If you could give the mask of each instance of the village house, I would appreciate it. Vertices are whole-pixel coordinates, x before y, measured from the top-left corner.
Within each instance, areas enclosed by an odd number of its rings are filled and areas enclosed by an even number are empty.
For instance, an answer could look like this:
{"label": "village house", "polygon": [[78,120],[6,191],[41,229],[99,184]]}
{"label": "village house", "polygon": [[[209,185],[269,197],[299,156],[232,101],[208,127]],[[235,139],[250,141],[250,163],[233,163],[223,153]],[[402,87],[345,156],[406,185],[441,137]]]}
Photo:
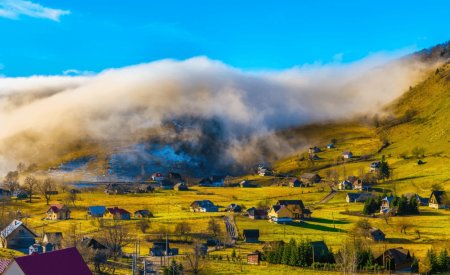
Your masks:
{"label": "village house", "polygon": [[20,251],[27,254],[29,246],[35,243],[35,239],[37,236],[34,232],[24,225],[21,221],[17,220],[13,220],[6,228],[1,231],[0,236],[0,248],[6,248]]}
{"label": "village house", "polygon": [[45,252],[45,248],[40,244],[38,243],[34,243],[36,244],[32,244],[28,249],[28,255],[33,255],[43,253]]}
{"label": "village house", "polygon": [[10,197],[11,195],[11,191],[7,189],[3,188],[0,188],[0,198]]}
{"label": "village house", "polygon": [[385,235],[380,229],[373,227],[368,230],[368,238],[374,241],[385,241]]}
{"label": "village house", "polygon": [[263,166],[258,166],[257,170],[257,174],[260,176],[270,176],[272,175],[272,171],[267,167]]}
{"label": "village house", "polygon": [[269,220],[270,222],[279,223],[287,223],[292,222],[292,212],[285,207],[284,207],[280,205],[273,205],[270,210],[268,214]]}
{"label": "village house", "polygon": [[289,181],[289,186],[292,187],[306,187],[309,185],[307,184],[306,184],[301,181],[297,178],[290,178]]}
{"label": "village house", "polygon": [[368,190],[369,186],[366,184],[364,180],[360,179],[354,179],[356,180],[352,181],[352,189],[355,190],[363,191],[364,190]]}
{"label": "village house", "polygon": [[161,181],[165,179],[166,178],[163,174],[159,172],[156,172],[151,175],[151,180],[156,181]]}
{"label": "village house", "polygon": [[16,258],[11,261],[2,274],[7,275],[11,275],[24,274],[28,275],[49,274],[79,275],[89,275],[93,274],[89,269],[79,252],[75,247],[70,247],[72,248],[63,249],[46,253],[26,256]]}
{"label": "village house", "polygon": [[89,248],[94,251],[106,251],[107,249],[107,247],[96,240],[96,239],[88,237],[83,237],[80,243],[81,247],[85,248]]}
{"label": "village house", "polygon": [[345,151],[342,153],[342,157],[345,159],[349,159],[353,158],[353,155],[351,151]]}
{"label": "village house", "polygon": [[159,242],[154,242],[152,248],[150,248],[150,255],[152,256],[156,256],[160,257],[165,256],[171,256],[178,255],[178,248],[170,248],[170,243],[167,241],[161,241]]}
{"label": "village house", "polygon": [[247,243],[257,243],[259,242],[259,238],[260,234],[259,229],[244,229],[243,232],[244,241]]}
{"label": "village house", "polygon": [[240,182],[239,185],[242,188],[252,188],[257,187],[257,185],[252,183],[253,182],[246,180],[244,180]]}
{"label": "village house", "polygon": [[49,220],[65,220],[70,219],[71,210],[65,205],[59,204],[54,204],[50,206],[46,213],[47,213],[47,215],[46,219]]}
{"label": "village house", "polygon": [[328,143],[330,144],[327,144],[327,149],[332,149],[336,146],[332,143]]}
{"label": "village house", "polygon": [[45,232],[43,237],[42,242],[45,248],[45,252],[62,249],[62,243],[63,237],[62,232]]}
{"label": "village house", "polygon": [[312,147],[310,147],[308,151],[309,154],[313,154],[321,152],[320,148],[316,146]]}
{"label": "village house", "polygon": [[126,184],[110,183],[105,188],[104,192],[105,194],[114,195],[119,195],[131,193],[130,186]]}
{"label": "village house", "polygon": [[311,218],[311,213],[309,209],[305,208],[303,203],[302,200],[279,200],[276,205],[279,205],[288,209],[292,214],[291,218],[294,220],[307,219]]}
{"label": "village house", "polygon": [[300,176],[300,180],[304,183],[308,185],[311,185],[315,183],[319,183],[321,181],[321,177],[317,174],[315,173],[305,173]]}
{"label": "village house", "polygon": [[409,271],[413,260],[408,250],[401,247],[395,248],[388,249],[375,259],[375,262],[380,265],[385,267],[387,270],[404,271]]}
{"label": "village house", "polygon": [[187,184],[183,182],[180,182],[174,185],[174,190],[179,191],[188,191],[189,189]]}
{"label": "village house", "polygon": [[172,181],[167,179],[164,179],[159,181],[160,185],[160,188],[163,190],[172,190],[174,189],[174,185],[175,185]]}
{"label": "village house", "polygon": [[225,178],[224,176],[209,176],[211,177],[204,178],[199,182],[199,186],[210,187],[223,187]]}
{"label": "village house", "polygon": [[350,203],[351,202],[360,202],[364,203],[365,202],[369,199],[371,198],[375,198],[375,196],[373,194],[369,193],[348,193],[346,198],[346,202]]}
{"label": "village house", "polygon": [[370,172],[378,172],[381,166],[381,162],[379,161],[374,161],[376,162],[372,162],[370,165]]}
{"label": "village house", "polygon": [[137,218],[141,219],[142,218],[148,218],[153,217],[153,215],[149,210],[143,209],[145,210],[138,210],[134,212],[134,217]]}
{"label": "village house", "polygon": [[218,212],[218,206],[214,205],[214,203],[209,200],[197,200],[192,203],[190,207],[192,213],[193,212]]}
{"label": "village house", "polygon": [[430,208],[441,209],[448,209],[448,199],[447,195],[445,191],[432,191],[429,201],[429,206]]}
{"label": "village house", "polygon": [[228,212],[232,212],[237,213],[242,211],[242,210],[241,206],[238,205],[234,203],[230,204],[226,209]]}
{"label": "village house", "polygon": [[346,180],[343,181],[338,184],[338,189],[341,190],[351,190],[352,188],[352,183],[350,181]]}
{"label": "village house", "polygon": [[118,220],[129,220],[131,217],[131,213],[124,209],[118,207],[114,207],[112,208],[107,208],[106,217]]}
{"label": "village house", "polygon": [[259,265],[261,260],[261,253],[258,251],[257,251],[247,254],[247,264],[255,265]]}
{"label": "village house", "polygon": [[106,207],[104,206],[89,206],[87,210],[87,215],[93,218],[102,218],[106,212]]}
{"label": "village house", "polygon": [[381,200],[380,213],[381,214],[385,214],[390,212],[391,210],[390,206],[394,198],[393,196],[389,196],[391,197],[386,197]]}
{"label": "village house", "polygon": [[268,218],[268,211],[265,209],[258,209],[254,207],[252,207],[248,209],[247,212],[249,218],[257,220],[264,220]]}

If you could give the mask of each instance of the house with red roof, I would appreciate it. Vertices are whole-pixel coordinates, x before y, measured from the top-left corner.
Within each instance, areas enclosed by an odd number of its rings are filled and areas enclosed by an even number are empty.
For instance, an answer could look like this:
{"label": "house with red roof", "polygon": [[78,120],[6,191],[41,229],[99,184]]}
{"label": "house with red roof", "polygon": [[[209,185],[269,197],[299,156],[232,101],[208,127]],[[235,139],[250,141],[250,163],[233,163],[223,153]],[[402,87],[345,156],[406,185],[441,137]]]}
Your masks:
{"label": "house with red roof", "polygon": [[75,247],[45,253],[32,255],[15,258],[6,268],[2,274],[9,275],[16,275],[20,274],[29,275],[55,274],[74,275],[89,275],[93,274],[89,269],[87,265],[78,251]]}
{"label": "house with red roof", "polygon": [[58,204],[51,204],[49,208],[46,213],[47,215],[46,219],[49,220],[65,220],[70,219],[70,215],[71,211],[70,210],[66,205]]}
{"label": "house with red roof", "polygon": [[107,210],[106,217],[121,220],[129,220],[131,217],[131,213],[124,209],[118,207],[115,207],[111,208],[107,208]]}

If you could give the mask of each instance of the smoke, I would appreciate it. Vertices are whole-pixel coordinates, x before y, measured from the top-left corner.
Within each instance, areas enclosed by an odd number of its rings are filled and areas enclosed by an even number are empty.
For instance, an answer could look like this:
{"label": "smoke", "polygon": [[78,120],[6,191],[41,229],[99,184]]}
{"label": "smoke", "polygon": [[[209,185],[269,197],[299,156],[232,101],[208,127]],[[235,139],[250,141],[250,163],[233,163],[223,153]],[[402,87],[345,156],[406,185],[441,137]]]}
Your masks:
{"label": "smoke", "polygon": [[412,59],[396,61],[387,56],[377,55],[349,64],[310,65],[282,71],[243,71],[204,57],[197,57],[183,61],[165,60],[116,69],[108,69],[96,75],[80,76],[36,76],[21,78],[0,78],[0,171],[12,170],[19,161],[44,163],[51,162],[60,156],[93,144],[104,148],[108,145],[115,148],[136,143],[158,143],[172,146],[175,152],[189,153],[212,166],[237,165],[263,159],[266,154],[278,157],[289,152],[293,148],[273,133],[288,127],[332,120],[349,119],[359,115],[377,113],[385,105],[399,96],[423,75],[426,66]]}

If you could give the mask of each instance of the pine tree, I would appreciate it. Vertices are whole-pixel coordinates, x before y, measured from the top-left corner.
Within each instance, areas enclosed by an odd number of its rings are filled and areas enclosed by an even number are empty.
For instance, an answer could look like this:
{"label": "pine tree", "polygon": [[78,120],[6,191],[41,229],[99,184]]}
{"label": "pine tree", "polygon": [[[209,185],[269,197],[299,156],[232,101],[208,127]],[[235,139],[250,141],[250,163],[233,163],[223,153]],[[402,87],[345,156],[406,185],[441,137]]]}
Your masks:
{"label": "pine tree", "polygon": [[281,264],[288,264],[290,260],[291,252],[291,242],[288,243],[290,244],[285,245],[284,248],[281,260]]}
{"label": "pine tree", "polygon": [[297,244],[295,240],[293,239],[291,239],[289,245],[290,252],[290,256],[289,260],[288,265],[295,266],[298,264],[299,258],[299,254]]}
{"label": "pine tree", "polygon": [[389,178],[390,176],[390,169],[388,164],[385,159],[385,156],[383,155],[380,163],[379,174],[379,178],[384,180]]}
{"label": "pine tree", "polygon": [[438,257],[437,258],[437,266],[438,271],[442,272],[446,272],[448,269],[448,260],[447,262],[448,253],[446,249],[444,249],[446,248],[442,249]]}

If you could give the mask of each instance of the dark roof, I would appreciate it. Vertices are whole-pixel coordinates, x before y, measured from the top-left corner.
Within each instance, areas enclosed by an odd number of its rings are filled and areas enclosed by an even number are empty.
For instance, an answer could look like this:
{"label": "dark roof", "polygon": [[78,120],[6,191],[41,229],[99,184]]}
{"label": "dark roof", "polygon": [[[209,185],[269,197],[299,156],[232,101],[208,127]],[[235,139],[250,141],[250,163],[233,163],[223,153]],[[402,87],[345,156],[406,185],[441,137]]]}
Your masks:
{"label": "dark roof", "polygon": [[359,198],[360,194],[358,193],[347,193],[347,196],[352,200],[357,200],[355,199]]}
{"label": "dark roof", "polygon": [[76,275],[85,275],[92,274],[79,252],[75,247],[44,253],[20,257],[15,259],[16,262],[25,274],[30,275],[53,274]]}
{"label": "dark roof", "polygon": [[279,205],[283,205],[285,206],[292,205],[296,205],[300,206],[301,210],[302,209],[304,208],[304,204],[303,204],[302,200],[280,200],[276,203]]}
{"label": "dark roof", "polygon": [[44,235],[44,237],[47,236],[47,239],[49,243],[52,243],[57,244],[61,243],[62,237],[62,232],[46,232]]}
{"label": "dark roof", "polygon": [[193,207],[199,207],[204,208],[211,207],[215,206],[214,203],[209,200],[196,200],[198,201],[194,201],[191,205]]}
{"label": "dark roof", "polygon": [[442,204],[447,203],[445,200],[446,196],[446,192],[444,191],[432,191],[431,195],[430,196],[430,200],[433,195],[435,196],[433,197],[435,197],[438,204]]}
{"label": "dark roof", "polygon": [[143,216],[150,216],[151,212],[149,210],[145,210],[145,209],[143,210],[138,210],[134,212],[135,216],[137,214],[141,214]]}
{"label": "dark roof", "polygon": [[90,206],[89,205],[88,210],[91,214],[92,215],[103,215],[106,211],[106,207],[104,206]]}
{"label": "dark roof", "polygon": [[263,209],[257,209],[253,207],[247,210],[247,213],[251,216],[267,216],[267,210]]}
{"label": "dark roof", "polygon": [[131,213],[126,210],[118,207],[113,207],[115,208],[107,208],[108,212],[109,212],[113,215],[122,215],[129,214]]}
{"label": "dark roof", "polygon": [[63,210],[66,211],[70,211],[65,205],[59,204],[53,204],[49,207],[48,211],[52,210],[55,213],[57,213]]}
{"label": "dark roof", "polygon": [[244,229],[243,232],[244,237],[247,238],[259,238],[259,230],[257,229]]}
{"label": "dark roof", "polygon": [[0,274],[3,274],[4,271],[12,261],[12,259],[0,259]]}
{"label": "dark roof", "polygon": [[87,248],[91,248],[95,250],[99,249],[100,250],[108,248],[104,245],[100,243],[95,239],[87,237],[84,237],[81,241],[81,246]]}
{"label": "dark roof", "polygon": [[394,248],[386,250],[383,254],[378,257],[388,256],[392,259],[394,259],[396,264],[399,264],[407,262],[411,260],[411,257],[408,250],[401,247],[399,248]]}
{"label": "dark roof", "polygon": [[281,209],[281,205],[273,205],[272,207],[275,212],[277,212]]}

